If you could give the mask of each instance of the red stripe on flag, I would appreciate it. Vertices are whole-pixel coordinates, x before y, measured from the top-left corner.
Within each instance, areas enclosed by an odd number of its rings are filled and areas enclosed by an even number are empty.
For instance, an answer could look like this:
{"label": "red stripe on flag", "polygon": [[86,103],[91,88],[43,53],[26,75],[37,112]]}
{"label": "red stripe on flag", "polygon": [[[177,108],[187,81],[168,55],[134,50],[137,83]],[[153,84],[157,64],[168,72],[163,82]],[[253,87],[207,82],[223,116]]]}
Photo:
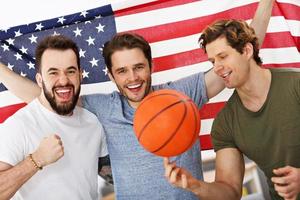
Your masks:
{"label": "red stripe on flag", "polygon": [[300,41],[299,40],[299,37],[293,37],[290,32],[277,32],[275,33],[267,33],[264,40],[262,47],[263,48],[275,48],[290,47],[295,46],[299,49],[300,48],[300,44],[296,42]]}
{"label": "red stripe on flag", "polygon": [[150,11],[153,10],[170,7],[174,6],[181,5],[197,1],[200,1],[198,0],[176,0],[178,1],[170,0],[159,0],[161,1],[156,1],[139,5],[115,11],[115,16],[123,16],[133,14]]}
{"label": "red stripe on flag", "polygon": [[197,63],[207,61],[207,55],[203,53],[203,51],[199,48],[200,49],[190,50],[192,51],[183,52],[166,56],[155,58],[153,60],[154,67],[153,68],[154,72],[162,71],[180,67],[188,65],[196,64]]}
{"label": "red stripe on flag", "polygon": [[0,109],[0,114],[1,112],[0,119],[0,123],[3,123],[6,119],[12,115],[21,108],[25,106],[27,104],[25,103],[19,103],[21,104],[16,104],[8,106],[2,107]]}
{"label": "red stripe on flag", "polygon": [[250,4],[246,6],[243,6],[224,11],[219,13],[207,16],[204,16],[192,19],[180,21],[172,23],[154,26],[146,28],[140,29],[132,30],[132,32],[142,35],[149,43],[165,40],[179,37],[183,37],[189,35],[198,34],[209,24],[218,19],[233,18],[231,17],[242,19],[248,19],[252,18],[256,9],[257,5],[255,2],[254,4]]}
{"label": "red stripe on flag", "polygon": [[201,148],[201,150],[209,150],[213,148],[213,147],[210,134],[204,134],[199,136]]}
{"label": "red stripe on flag", "polygon": [[[194,64],[207,61],[207,56],[202,49],[198,48],[200,49],[195,49],[190,51],[182,52],[165,56],[154,58],[153,60],[154,68],[153,66],[154,72],[162,71]],[[295,40],[299,39],[296,37],[292,37],[289,32],[281,32],[279,33],[270,33],[266,34],[265,40],[263,44],[263,48],[272,48],[291,47],[297,45]],[[300,47],[298,43],[298,45],[298,50]]]}
{"label": "red stripe on flag", "polygon": [[[297,6],[292,4],[284,3],[278,3],[277,1],[275,6],[274,4],[273,13],[275,15],[280,15],[284,16],[285,19],[292,20],[300,20],[300,14],[299,16],[300,10],[300,6]],[[291,11],[293,12],[290,12]]]}
{"label": "red stripe on flag", "polygon": [[218,102],[216,103],[210,103],[204,104],[202,108],[201,108],[199,112],[200,112],[200,118],[203,119],[208,119],[215,118],[217,115],[225,105],[227,103],[225,102]]}
{"label": "red stripe on flag", "polygon": [[286,63],[282,64],[264,64],[263,67],[268,68],[300,68],[300,63]]}
{"label": "red stripe on flag", "polygon": [[[200,34],[205,27],[217,19],[221,19],[232,18],[247,20],[252,18],[255,12],[257,7],[257,3],[253,3],[246,6],[243,6],[231,9],[215,14],[207,16],[200,17],[192,19],[180,21],[172,23],[154,26],[140,29],[132,30],[132,32],[142,35],[147,41],[151,43],[170,39],[187,36],[187,35]],[[276,6],[273,11],[273,15],[280,16],[282,15],[282,11]],[[298,10],[300,14],[300,8],[292,8]]]}

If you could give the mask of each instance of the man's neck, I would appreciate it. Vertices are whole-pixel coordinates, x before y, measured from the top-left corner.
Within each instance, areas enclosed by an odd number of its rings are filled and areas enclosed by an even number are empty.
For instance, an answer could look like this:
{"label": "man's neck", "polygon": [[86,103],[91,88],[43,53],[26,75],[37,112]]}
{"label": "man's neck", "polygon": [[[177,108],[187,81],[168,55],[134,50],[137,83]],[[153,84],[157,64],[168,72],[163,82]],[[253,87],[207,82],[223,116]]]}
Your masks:
{"label": "man's neck", "polygon": [[242,87],[236,89],[241,100],[244,106],[249,110],[255,112],[259,110],[263,105],[265,102],[267,98],[271,83],[271,73],[269,69],[264,69],[257,65],[255,65],[250,68],[250,73],[248,79]]}

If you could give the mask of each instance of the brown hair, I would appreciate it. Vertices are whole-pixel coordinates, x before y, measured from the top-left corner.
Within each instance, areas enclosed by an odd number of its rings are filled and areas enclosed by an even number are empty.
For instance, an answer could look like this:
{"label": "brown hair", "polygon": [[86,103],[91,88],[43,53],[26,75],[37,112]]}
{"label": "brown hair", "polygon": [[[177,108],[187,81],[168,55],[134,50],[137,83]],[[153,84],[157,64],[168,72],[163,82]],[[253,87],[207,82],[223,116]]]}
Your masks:
{"label": "brown hair", "polygon": [[49,36],[45,37],[42,41],[40,41],[36,49],[35,53],[37,70],[39,73],[41,70],[41,58],[46,49],[54,49],[63,50],[72,49],[76,55],[78,68],[80,69],[80,61],[78,48],[75,42],[74,42],[70,39],[62,35],[57,35],[55,36]]}
{"label": "brown hair", "polygon": [[208,26],[203,32],[199,39],[199,43],[201,48],[206,52],[206,45],[212,42],[221,37],[225,37],[229,45],[240,53],[243,53],[244,48],[247,43],[251,43],[253,47],[253,57],[255,61],[258,65],[262,65],[262,61],[259,55],[259,46],[257,37],[256,37],[254,29],[249,26],[245,21],[232,19],[230,20],[219,20]]}
{"label": "brown hair", "polygon": [[111,57],[114,52],[119,50],[128,49],[138,48],[143,51],[144,55],[148,61],[151,70],[152,65],[152,61],[151,48],[148,42],[141,36],[136,34],[130,33],[120,33],[122,34],[117,34],[109,41],[104,44],[103,52],[103,56],[105,61],[105,63],[110,73],[112,73],[112,64]]}

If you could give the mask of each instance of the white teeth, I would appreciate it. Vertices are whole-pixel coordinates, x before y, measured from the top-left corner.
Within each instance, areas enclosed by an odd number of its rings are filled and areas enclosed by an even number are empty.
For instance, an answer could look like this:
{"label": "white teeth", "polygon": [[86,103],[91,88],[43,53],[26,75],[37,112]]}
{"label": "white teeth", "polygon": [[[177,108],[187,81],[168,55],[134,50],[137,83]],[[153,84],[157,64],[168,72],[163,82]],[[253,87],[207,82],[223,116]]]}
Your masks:
{"label": "white teeth", "polygon": [[225,73],[221,76],[224,78],[228,76],[231,72],[226,72],[228,73]]}
{"label": "white teeth", "polygon": [[126,86],[130,89],[133,89],[137,88],[141,86],[141,84],[137,84],[133,85],[130,85]]}
{"label": "white teeth", "polygon": [[70,89],[59,89],[61,90],[56,90],[57,93],[65,93],[70,92]]}

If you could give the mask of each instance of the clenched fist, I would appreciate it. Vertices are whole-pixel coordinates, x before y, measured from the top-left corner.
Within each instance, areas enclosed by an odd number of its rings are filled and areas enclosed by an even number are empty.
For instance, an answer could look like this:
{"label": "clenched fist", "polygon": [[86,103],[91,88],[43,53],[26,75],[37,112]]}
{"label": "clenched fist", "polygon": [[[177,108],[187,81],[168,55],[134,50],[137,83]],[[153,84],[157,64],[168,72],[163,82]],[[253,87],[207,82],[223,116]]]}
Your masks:
{"label": "clenched fist", "polygon": [[44,166],[43,167],[55,162],[59,159],[64,155],[64,149],[61,138],[57,135],[55,134],[45,138],[41,141],[39,146],[37,150],[32,154],[34,160],[42,166]]}

